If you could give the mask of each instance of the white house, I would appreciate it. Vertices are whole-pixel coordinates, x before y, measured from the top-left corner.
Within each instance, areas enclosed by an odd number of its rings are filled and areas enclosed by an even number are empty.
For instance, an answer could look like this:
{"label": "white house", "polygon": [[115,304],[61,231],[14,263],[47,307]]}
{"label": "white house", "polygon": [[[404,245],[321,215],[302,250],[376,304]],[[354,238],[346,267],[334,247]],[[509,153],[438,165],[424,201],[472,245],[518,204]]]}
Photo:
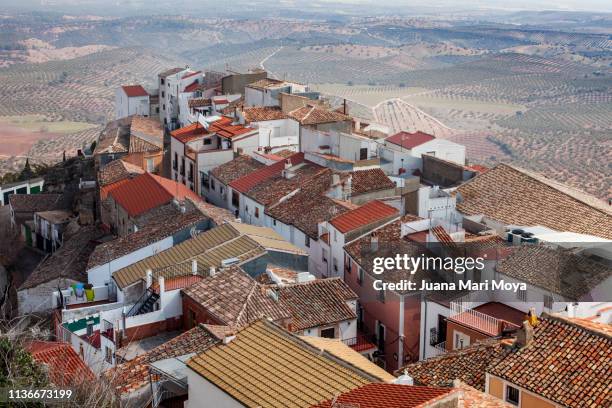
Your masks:
{"label": "white house", "polygon": [[396,175],[406,173],[411,174],[417,170],[422,171],[422,160],[421,156],[425,154],[463,165],[465,164],[466,151],[464,146],[458,144],[423,132],[410,133],[403,131],[386,138],[380,147],[380,156],[385,162],[384,168],[387,173]]}
{"label": "white house", "polygon": [[125,85],[127,86],[122,86],[116,89],[115,96],[116,119],[120,119],[128,116],[137,115],[148,117],[150,112],[150,98],[148,92],[140,85]]}
{"label": "white house", "polygon": [[278,107],[252,107],[237,111],[237,115],[241,123],[259,129],[259,146],[269,153],[273,153],[278,150],[287,149],[295,151],[299,150],[300,127],[299,122],[291,118]]}
{"label": "white house", "polygon": [[256,106],[280,106],[280,93],[302,93],[307,91],[307,86],[301,84],[269,78],[265,78],[247,85],[245,87],[245,106],[249,107]]}
{"label": "white house", "polygon": [[187,67],[185,68],[173,68],[158,74],[159,103],[160,107],[159,112],[160,120],[166,128],[173,130],[179,127],[179,122],[180,106],[179,95],[184,92],[191,94],[196,91],[197,85],[203,81],[203,75],[201,71],[195,71]]}
{"label": "white house", "polygon": [[229,117],[216,117],[202,118],[197,122],[171,132],[172,178],[186,185],[193,191],[200,195],[205,195],[206,190],[210,188],[208,177],[210,170],[232,160],[236,154],[248,154],[256,150],[258,146],[258,130],[234,123]]}

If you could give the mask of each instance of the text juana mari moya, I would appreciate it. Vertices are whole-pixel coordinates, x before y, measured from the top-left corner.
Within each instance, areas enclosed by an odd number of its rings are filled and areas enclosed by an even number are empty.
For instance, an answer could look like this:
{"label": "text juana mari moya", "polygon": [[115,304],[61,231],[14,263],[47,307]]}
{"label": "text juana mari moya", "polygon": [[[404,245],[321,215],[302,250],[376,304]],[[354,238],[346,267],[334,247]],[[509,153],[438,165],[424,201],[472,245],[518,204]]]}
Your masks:
{"label": "text juana mari moya", "polygon": [[[477,270],[482,271],[485,267],[485,257],[428,257],[424,255],[413,257],[403,254],[397,254],[393,257],[375,257],[373,264],[373,274],[380,275],[389,270],[407,270],[412,276],[418,269],[452,271],[458,274],[462,274],[469,270]],[[373,289],[378,290],[424,290],[433,291],[478,290],[482,291],[493,290],[499,290],[516,292],[528,289],[526,283],[505,282],[504,280],[486,280],[482,282],[475,282],[469,279],[457,282],[430,282],[423,280],[419,282],[415,282],[405,279],[398,282],[386,282],[380,279],[373,282]]]}

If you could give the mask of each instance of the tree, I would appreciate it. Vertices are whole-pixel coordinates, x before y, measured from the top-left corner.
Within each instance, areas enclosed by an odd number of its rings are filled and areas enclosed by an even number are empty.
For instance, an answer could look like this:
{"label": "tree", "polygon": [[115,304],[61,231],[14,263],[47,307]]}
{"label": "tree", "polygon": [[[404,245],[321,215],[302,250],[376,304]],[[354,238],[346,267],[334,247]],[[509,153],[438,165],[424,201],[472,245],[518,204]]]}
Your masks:
{"label": "tree", "polygon": [[24,167],[19,176],[20,181],[31,179],[30,178],[34,177],[34,173],[31,167],[29,162],[29,158],[27,158]]}

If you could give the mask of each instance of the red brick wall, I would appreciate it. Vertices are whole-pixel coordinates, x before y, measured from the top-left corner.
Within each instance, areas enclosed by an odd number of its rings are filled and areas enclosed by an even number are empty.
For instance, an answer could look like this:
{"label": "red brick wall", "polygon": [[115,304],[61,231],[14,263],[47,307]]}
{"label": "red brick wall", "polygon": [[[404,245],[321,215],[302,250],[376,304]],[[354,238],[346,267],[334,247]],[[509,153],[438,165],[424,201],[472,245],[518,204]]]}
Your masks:
{"label": "red brick wall", "polygon": [[183,311],[182,318],[183,328],[187,330],[194,326],[190,325],[190,311],[195,312],[195,322],[196,324],[200,323],[222,325],[226,323],[220,321],[209,315],[205,309],[201,305],[190,298],[190,297],[183,295],[182,298],[182,303]]}
{"label": "red brick wall", "polygon": [[447,325],[446,350],[453,350],[454,338],[454,331],[456,330],[470,337],[470,345],[477,341],[490,337],[476,330],[467,327],[449,320],[448,319]]}
{"label": "red brick wall", "polygon": [[180,329],[182,325],[182,321],[181,317],[174,317],[176,318],[166,319],[166,320],[129,328],[125,332],[125,341],[130,342],[153,336],[165,331],[172,331]]}

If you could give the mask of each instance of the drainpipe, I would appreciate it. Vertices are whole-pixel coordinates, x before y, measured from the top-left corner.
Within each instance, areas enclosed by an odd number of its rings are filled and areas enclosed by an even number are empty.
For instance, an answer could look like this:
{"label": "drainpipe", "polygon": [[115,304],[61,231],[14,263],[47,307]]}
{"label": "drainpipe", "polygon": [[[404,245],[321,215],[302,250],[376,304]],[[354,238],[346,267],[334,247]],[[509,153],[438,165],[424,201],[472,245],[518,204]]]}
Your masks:
{"label": "drainpipe", "polygon": [[397,356],[398,354],[398,368],[403,367],[403,360],[404,336],[404,295],[400,295],[400,305],[399,303],[400,308],[399,315],[399,328],[398,351]]}

